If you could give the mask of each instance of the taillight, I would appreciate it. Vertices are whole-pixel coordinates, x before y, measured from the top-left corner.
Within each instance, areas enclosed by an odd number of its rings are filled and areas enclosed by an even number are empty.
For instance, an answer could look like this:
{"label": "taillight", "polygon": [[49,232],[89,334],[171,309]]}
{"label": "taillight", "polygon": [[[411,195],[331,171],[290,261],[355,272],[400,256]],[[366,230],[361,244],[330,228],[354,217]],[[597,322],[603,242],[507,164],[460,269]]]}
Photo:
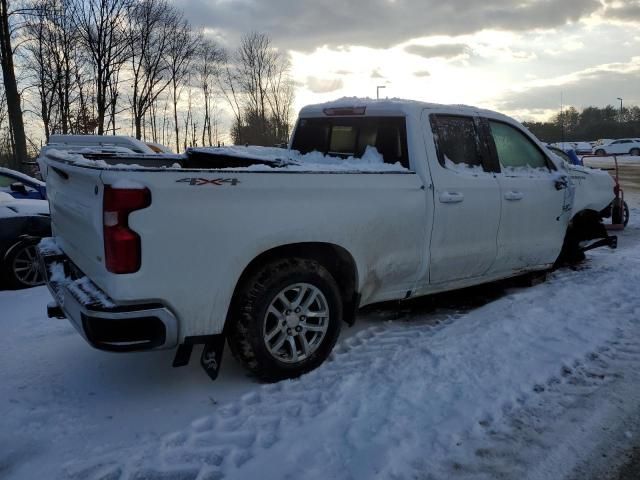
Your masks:
{"label": "taillight", "polygon": [[135,189],[119,189],[105,184],[103,202],[103,222],[105,257],[105,262],[107,270],[113,273],[120,274],[134,273],[140,269],[141,263],[141,243],[139,235],[128,227],[128,219],[131,212],[148,207],[151,203],[151,194],[147,188]]}

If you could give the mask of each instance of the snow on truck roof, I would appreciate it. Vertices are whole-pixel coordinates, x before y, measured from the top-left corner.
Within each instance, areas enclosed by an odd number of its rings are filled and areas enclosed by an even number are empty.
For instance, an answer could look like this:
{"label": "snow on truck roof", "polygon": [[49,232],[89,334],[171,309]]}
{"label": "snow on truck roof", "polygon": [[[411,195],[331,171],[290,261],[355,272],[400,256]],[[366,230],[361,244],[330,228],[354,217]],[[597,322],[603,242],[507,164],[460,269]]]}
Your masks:
{"label": "snow on truck roof", "polygon": [[512,121],[514,120],[498,112],[467,105],[456,104],[452,105],[440,104],[399,98],[383,99],[378,99],[354,97],[344,97],[338,100],[302,107],[298,117],[305,118],[318,116],[349,115],[382,116],[388,115],[397,116],[411,114],[418,114],[425,109],[431,109],[444,110],[448,112],[468,115],[481,114],[497,118],[503,118]]}

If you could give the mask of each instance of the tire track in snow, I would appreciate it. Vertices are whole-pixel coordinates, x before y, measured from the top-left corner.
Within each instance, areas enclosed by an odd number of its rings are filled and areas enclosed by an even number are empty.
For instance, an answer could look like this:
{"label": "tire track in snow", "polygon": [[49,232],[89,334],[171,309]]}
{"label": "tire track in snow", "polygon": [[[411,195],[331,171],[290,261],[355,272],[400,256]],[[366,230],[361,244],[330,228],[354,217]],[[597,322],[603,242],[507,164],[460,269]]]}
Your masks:
{"label": "tire track in snow", "polygon": [[[370,327],[339,343],[329,359],[322,367],[322,374],[311,372],[301,379],[259,386],[256,391],[244,395],[238,403],[231,403],[220,408],[217,413],[192,422],[187,432],[179,432],[168,435],[162,439],[159,456],[151,451],[135,455],[124,462],[116,460],[110,456],[96,461],[89,466],[71,467],[68,473],[71,478],[100,480],[151,479],[207,479],[224,478],[224,471],[242,466],[253,454],[255,449],[267,449],[280,440],[283,425],[290,427],[316,417],[334,403],[340,392],[340,384],[353,375],[364,375],[368,368],[377,368],[377,361],[372,362],[366,347],[374,347],[377,355],[381,359],[411,338],[430,336],[454,322],[456,315],[438,315],[436,319],[412,324],[396,324]],[[255,415],[256,407],[263,409],[259,415]],[[282,411],[287,411],[287,418],[283,418]]]}

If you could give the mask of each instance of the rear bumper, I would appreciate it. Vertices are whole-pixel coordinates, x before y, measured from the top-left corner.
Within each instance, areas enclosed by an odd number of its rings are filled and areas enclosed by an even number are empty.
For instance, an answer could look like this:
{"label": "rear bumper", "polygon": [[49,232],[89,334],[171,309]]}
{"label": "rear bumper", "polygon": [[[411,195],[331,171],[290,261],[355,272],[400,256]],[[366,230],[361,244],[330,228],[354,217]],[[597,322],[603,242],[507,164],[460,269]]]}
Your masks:
{"label": "rear bumper", "polygon": [[47,239],[39,247],[40,262],[46,283],[57,305],[49,305],[48,312],[50,317],[65,316],[82,336],[95,348],[108,351],[125,352],[172,348],[178,344],[178,321],[168,308],[158,303],[144,303],[129,305],[118,305],[86,277],[51,240]]}

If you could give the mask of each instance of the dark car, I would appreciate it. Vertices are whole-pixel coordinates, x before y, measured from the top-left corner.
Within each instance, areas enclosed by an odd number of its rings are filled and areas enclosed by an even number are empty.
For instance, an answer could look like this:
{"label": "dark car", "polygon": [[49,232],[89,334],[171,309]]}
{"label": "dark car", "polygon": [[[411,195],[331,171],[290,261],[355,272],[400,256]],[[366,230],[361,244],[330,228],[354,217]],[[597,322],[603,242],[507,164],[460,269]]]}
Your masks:
{"label": "dark car", "polygon": [[15,288],[24,288],[31,287],[44,283],[39,267],[36,246],[41,238],[51,236],[50,218],[48,204],[45,200],[15,199],[6,193],[0,192],[0,282],[5,286]]}
{"label": "dark car", "polygon": [[0,192],[7,193],[15,198],[21,199],[46,200],[46,184],[43,182],[20,172],[0,167]]}

